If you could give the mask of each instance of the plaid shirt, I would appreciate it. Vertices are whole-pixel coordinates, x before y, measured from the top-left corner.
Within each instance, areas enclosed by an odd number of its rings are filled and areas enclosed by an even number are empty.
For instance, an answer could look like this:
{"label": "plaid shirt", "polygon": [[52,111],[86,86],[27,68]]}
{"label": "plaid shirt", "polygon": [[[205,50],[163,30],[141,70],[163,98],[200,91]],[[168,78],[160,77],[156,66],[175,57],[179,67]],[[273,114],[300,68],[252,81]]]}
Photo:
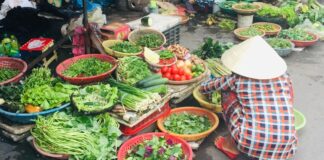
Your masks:
{"label": "plaid shirt", "polygon": [[264,159],[279,160],[292,158],[294,155],[297,147],[297,137],[294,125],[293,100],[293,92],[290,79],[287,74],[277,78],[269,80],[259,80],[243,77],[236,74],[222,77],[211,80],[202,84],[200,91],[205,94],[208,94],[218,90],[222,90],[222,100],[223,114],[227,125],[233,138],[235,141],[239,150],[251,157],[259,159]]}

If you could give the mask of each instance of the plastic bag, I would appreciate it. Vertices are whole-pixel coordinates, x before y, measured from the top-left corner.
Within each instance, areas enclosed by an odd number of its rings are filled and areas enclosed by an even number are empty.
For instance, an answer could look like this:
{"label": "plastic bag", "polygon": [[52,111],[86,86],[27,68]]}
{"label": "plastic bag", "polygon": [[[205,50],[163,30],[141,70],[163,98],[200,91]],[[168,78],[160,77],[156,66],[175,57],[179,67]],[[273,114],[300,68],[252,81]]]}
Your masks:
{"label": "plastic bag", "polygon": [[324,39],[324,25],[319,22],[312,23],[309,19],[306,19],[303,23],[296,26],[295,27],[295,28],[299,28],[309,32],[311,32],[319,36],[320,40],[323,41]]}

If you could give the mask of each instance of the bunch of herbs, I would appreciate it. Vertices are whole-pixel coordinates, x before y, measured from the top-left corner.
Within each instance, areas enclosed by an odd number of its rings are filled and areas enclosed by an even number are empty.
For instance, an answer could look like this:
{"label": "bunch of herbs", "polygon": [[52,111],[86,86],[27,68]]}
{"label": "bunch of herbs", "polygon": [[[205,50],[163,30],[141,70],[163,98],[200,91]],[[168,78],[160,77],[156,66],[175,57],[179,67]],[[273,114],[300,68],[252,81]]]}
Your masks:
{"label": "bunch of herbs", "polygon": [[106,72],[110,70],[110,69],[114,66],[108,62],[105,62],[100,60],[96,58],[87,58],[85,59],[81,59],[77,61],[70,66],[65,71],[64,69],[63,74],[64,76],[73,77],[88,77],[98,75]]}
{"label": "bunch of herbs", "polygon": [[280,38],[295,40],[306,41],[310,41],[314,39],[313,36],[312,36],[305,31],[301,29],[295,28],[289,28],[291,29],[286,29],[281,31],[278,36]]}
{"label": "bunch of herbs", "polygon": [[111,47],[112,50],[124,53],[137,53],[141,51],[142,49],[141,47],[131,43],[132,42],[125,41],[123,42],[121,42],[117,43]]}
{"label": "bunch of herbs", "polygon": [[195,134],[204,132],[211,128],[211,123],[209,119],[205,116],[196,115],[192,113],[183,112],[183,113],[176,114],[172,114],[168,117],[165,120],[163,124],[166,129],[171,132],[178,134]]}
{"label": "bunch of herbs", "polygon": [[289,40],[280,38],[269,38],[268,40],[267,38],[267,42],[274,48],[287,49],[288,49],[292,47],[291,42]]}
{"label": "bunch of herbs", "polygon": [[150,33],[142,35],[137,41],[136,44],[141,46],[144,47],[153,48],[160,47],[163,43],[163,38],[158,34]]}
{"label": "bunch of herbs", "polygon": [[200,58],[204,60],[210,58],[220,58],[223,53],[227,50],[231,48],[234,44],[230,42],[225,43],[227,42],[214,41],[212,38],[208,37],[206,38],[204,38],[204,42],[203,43],[198,49],[194,50],[192,54],[196,55]]}
{"label": "bunch of herbs", "polygon": [[171,51],[167,50],[163,50],[159,52],[160,59],[168,59],[176,57],[175,56]]}
{"label": "bunch of herbs", "polygon": [[2,82],[10,79],[14,77],[19,74],[20,71],[18,69],[6,68],[0,68],[0,82]]}

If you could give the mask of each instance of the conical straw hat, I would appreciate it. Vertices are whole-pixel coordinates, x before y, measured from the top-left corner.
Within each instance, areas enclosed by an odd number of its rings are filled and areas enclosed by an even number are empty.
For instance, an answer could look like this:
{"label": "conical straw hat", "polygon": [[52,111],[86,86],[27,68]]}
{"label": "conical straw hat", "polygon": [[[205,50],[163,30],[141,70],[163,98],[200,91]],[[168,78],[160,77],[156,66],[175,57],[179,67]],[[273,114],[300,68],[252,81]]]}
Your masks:
{"label": "conical straw hat", "polygon": [[221,58],[223,64],[227,67],[233,72],[243,76],[255,79],[270,79],[278,77],[284,74],[287,70],[287,66],[285,62],[276,52],[264,39],[259,36],[256,36],[245,41],[239,44],[234,46],[223,54]]}

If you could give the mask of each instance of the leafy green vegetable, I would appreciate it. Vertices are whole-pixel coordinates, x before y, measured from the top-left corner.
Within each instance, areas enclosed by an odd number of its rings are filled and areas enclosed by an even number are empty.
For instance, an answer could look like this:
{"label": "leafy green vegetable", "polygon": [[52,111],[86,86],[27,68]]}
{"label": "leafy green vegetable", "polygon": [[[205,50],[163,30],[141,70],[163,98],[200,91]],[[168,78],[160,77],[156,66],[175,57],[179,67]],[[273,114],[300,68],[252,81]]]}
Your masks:
{"label": "leafy green vegetable", "polygon": [[0,86],[0,100],[1,98],[4,100],[4,104],[0,105],[5,107],[3,108],[11,112],[20,112],[20,113],[24,112],[24,108],[20,101],[22,92],[23,92],[23,88],[22,84],[8,84],[10,85]]}
{"label": "leafy green vegetable", "polygon": [[219,92],[214,92],[213,91],[211,100],[213,104],[215,104],[220,105],[221,103],[221,93]]}
{"label": "leafy green vegetable", "polygon": [[74,116],[70,114],[63,112],[57,112],[52,115],[47,117],[39,117],[36,121],[36,125],[31,131],[31,133],[35,139],[37,146],[46,152],[50,153],[63,154],[67,154],[71,156],[70,159],[99,160],[116,159],[117,152],[117,148],[121,143],[117,138],[122,134],[118,128],[119,126],[116,120],[107,114],[103,114],[95,116]]}
{"label": "leafy green vegetable", "polygon": [[152,74],[149,68],[147,63],[143,61],[144,60],[139,57],[135,56],[128,56],[130,57],[126,57],[119,59],[119,64],[117,69],[116,70],[117,76],[117,80],[122,82],[126,84],[133,85],[139,81]]}
{"label": "leafy green vegetable", "polygon": [[221,20],[221,22],[217,25],[223,30],[230,31],[234,30],[236,26],[235,21],[228,19],[225,19]]}
{"label": "leafy green vegetable", "polygon": [[269,38],[268,40],[267,38],[267,42],[274,48],[287,49],[288,49],[292,47],[291,42],[288,40],[280,38]]}
{"label": "leafy green vegetable", "polygon": [[163,50],[159,52],[160,59],[168,59],[176,57],[175,56],[171,51],[167,50]]}
{"label": "leafy green vegetable", "polygon": [[150,140],[146,140],[143,142],[137,145],[128,151],[128,153],[126,157],[126,160],[183,160],[187,159],[184,154],[182,150],[181,144],[176,144],[170,139],[165,139],[164,137],[160,137],[152,136],[154,137]]}
{"label": "leafy green vegetable", "polygon": [[194,54],[198,56],[199,57],[204,60],[210,58],[220,58],[223,53],[227,50],[233,46],[233,43],[229,42],[225,43],[225,42],[214,41],[212,38],[208,37],[206,38],[204,38],[204,43],[196,50],[194,50],[192,54]]}
{"label": "leafy green vegetable", "polygon": [[289,26],[294,26],[299,23],[299,19],[295,11],[295,6],[287,5],[288,6],[279,7],[281,8],[274,6],[268,5],[264,5],[257,13],[257,15],[264,17],[278,17],[286,19],[287,23],[288,21]]}
{"label": "leafy green vegetable", "polygon": [[31,73],[24,82],[23,87],[24,85],[24,92],[29,89],[44,85],[49,85],[51,82],[51,73],[50,69],[46,68],[34,68]]}
{"label": "leafy green vegetable", "polygon": [[220,4],[222,8],[228,9],[232,9],[232,6],[238,2],[232,1],[225,1]]}
{"label": "leafy green vegetable", "polygon": [[17,69],[7,68],[0,68],[0,82],[2,82],[10,79],[14,77],[20,73],[21,72]]}
{"label": "leafy green vegetable", "polygon": [[73,85],[67,84],[57,83],[53,86],[46,84],[32,88],[30,88],[23,93],[21,97],[21,102],[25,105],[30,104],[35,106],[39,106],[44,110],[50,109],[61,105],[70,101],[70,96],[78,87]]}
{"label": "leafy green vegetable", "polygon": [[95,85],[87,86],[73,93],[72,100],[73,104],[76,106],[79,111],[92,112],[99,112],[112,107],[117,101],[118,97],[118,90],[116,87],[112,87],[111,88],[109,84],[98,84],[100,85]]}
{"label": "leafy green vegetable", "polygon": [[160,47],[163,43],[163,38],[158,34],[150,33],[148,34],[142,35],[137,41],[136,43],[141,46],[145,47],[152,48]]}
{"label": "leafy green vegetable", "polygon": [[70,77],[86,77],[98,75],[106,72],[112,68],[113,66],[113,65],[107,62],[102,61],[96,58],[87,58],[85,59],[81,59],[72,64],[69,68],[64,71],[63,70],[63,75]]}
{"label": "leafy green vegetable", "polygon": [[303,30],[302,29],[294,28],[289,28],[291,29],[286,29],[281,31],[278,36],[280,38],[295,40],[308,41],[310,41],[314,39],[313,36],[312,36]]}
{"label": "leafy green vegetable", "polygon": [[273,25],[269,24],[256,24],[254,25],[253,26],[253,27],[259,30],[262,30],[267,32],[272,31],[274,31],[276,29]]}
{"label": "leafy green vegetable", "polygon": [[262,35],[263,32],[253,27],[249,27],[249,28],[244,29],[239,32],[240,35],[243,36],[253,37],[255,36]]}
{"label": "leafy green vegetable", "polygon": [[258,7],[249,3],[243,3],[245,4],[241,4],[237,6],[238,9],[249,10],[254,9],[258,9]]}
{"label": "leafy green vegetable", "polygon": [[117,43],[111,47],[111,49],[119,52],[126,53],[137,53],[141,51],[142,49],[141,47],[131,43],[127,41],[122,42],[118,43]]}
{"label": "leafy green vegetable", "polygon": [[175,114],[171,114],[164,122],[164,127],[169,131],[179,134],[195,134],[204,132],[211,128],[211,123],[207,116],[201,116],[190,113],[185,112],[183,113]]}
{"label": "leafy green vegetable", "polygon": [[136,111],[136,112],[143,111],[144,111],[155,106],[153,105],[161,101],[161,96],[157,93],[153,93],[136,88],[123,83],[118,82],[113,79],[109,79],[107,82],[113,86],[118,88],[119,102],[129,110]]}

